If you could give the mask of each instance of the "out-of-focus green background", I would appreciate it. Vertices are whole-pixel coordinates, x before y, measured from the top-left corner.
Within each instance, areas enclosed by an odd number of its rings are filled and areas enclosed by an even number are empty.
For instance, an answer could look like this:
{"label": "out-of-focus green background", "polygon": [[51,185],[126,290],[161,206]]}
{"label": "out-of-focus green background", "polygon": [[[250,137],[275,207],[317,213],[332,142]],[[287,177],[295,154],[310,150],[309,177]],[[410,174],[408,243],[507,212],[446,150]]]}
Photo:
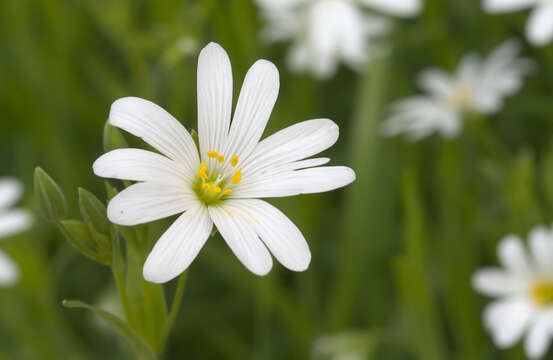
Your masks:
{"label": "out-of-focus green background", "polygon": [[[289,72],[285,65],[286,45],[263,46],[258,36],[261,25],[257,9],[251,0],[1,0],[0,5],[0,174],[20,177],[28,189],[22,205],[32,207],[32,174],[35,166],[42,166],[67,192],[72,214],[77,215],[77,186],[83,186],[105,199],[103,182],[92,174],[91,164],[102,152],[102,131],[112,101],[130,95],[147,98],[165,107],[190,129],[196,127],[196,65],[198,49],[215,40],[228,51],[233,67],[236,99],[245,72],[258,57],[275,61],[281,73],[280,95],[265,135],[306,118],[329,117],[341,126],[341,138],[328,153],[335,163],[354,167],[359,177],[353,186],[331,193],[272,200],[300,227],[310,245],[314,257],[308,272],[293,273],[276,264],[270,275],[260,279],[246,271],[218,236],[210,240],[190,269],[182,309],[165,353],[165,359],[310,359],[313,342],[321,336],[355,330],[365,337],[371,354],[367,358],[387,360],[413,359],[428,360],[523,359],[521,346],[504,352],[496,351],[481,326],[481,312],[486,301],[470,289],[470,275],[479,266],[495,263],[495,244],[507,233],[525,234],[533,225],[553,223],[553,166],[552,137],[553,47],[536,49],[526,44],[524,54],[538,62],[537,72],[497,116],[467,122],[460,138],[450,142],[435,137],[409,145],[401,139],[381,140],[378,129],[390,101],[415,93],[416,72],[431,65],[453,69],[460,57],[471,49],[486,54],[509,37],[523,38],[525,14],[484,15],[477,0],[428,0],[423,15],[414,20],[399,21],[390,40],[392,52],[368,67],[364,77],[343,68],[332,80],[321,82]],[[105,304],[114,291],[110,270],[86,259],[67,244],[56,230],[38,217],[32,230],[1,243],[20,265],[24,275],[19,285],[0,290],[0,359],[134,359],[133,353],[107,327],[86,311],[61,308],[62,298],[80,299],[95,304]],[[189,37],[197,39],[199,48],[187,54],[182,43]],[[168,295],[174,291],[174,283],[166,285]]]}

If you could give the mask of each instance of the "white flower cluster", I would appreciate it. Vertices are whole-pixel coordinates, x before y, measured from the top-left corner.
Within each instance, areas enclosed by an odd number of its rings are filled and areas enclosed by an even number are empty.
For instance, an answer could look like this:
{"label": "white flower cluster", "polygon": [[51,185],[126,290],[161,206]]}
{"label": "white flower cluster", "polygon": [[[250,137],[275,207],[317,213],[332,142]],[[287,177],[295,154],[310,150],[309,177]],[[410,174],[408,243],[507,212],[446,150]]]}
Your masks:
{"label": "white flower cluster", "polygon": [[[20,182],[12,178],[0,178],[0,238],[5,238],[16,234],[30,227],[32,220],[31,216],[27,211],[17,208],[13,209],[11,208],[20,198],[22,194],[22,186]],[[17,266],[4,252],[0,252],[0,286],[4,286],[11,285],[19,279],[19,270]]]}

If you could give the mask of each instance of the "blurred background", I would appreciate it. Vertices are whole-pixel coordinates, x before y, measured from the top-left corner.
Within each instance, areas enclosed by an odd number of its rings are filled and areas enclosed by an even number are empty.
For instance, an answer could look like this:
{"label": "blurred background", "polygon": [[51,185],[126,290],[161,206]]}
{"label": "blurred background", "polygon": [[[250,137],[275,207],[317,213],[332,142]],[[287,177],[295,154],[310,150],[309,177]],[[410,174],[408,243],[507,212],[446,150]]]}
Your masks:
{"label": "blurred background", "polygon": [[[537,61],[538,73],[528,79],[522,91],[509,99],[500,114],[466,123],[461,137],[450,141],[434,136],[412,145],[401,138],[383,139],[378,132],[390,102],[417,92],[415,80],[418,71],[435,65],[452,71],[463,54],[473,50],[486,54],[509,37],[524,39],[525,12],[497,16],[484,14],[478,0],[428,1],[420,18],[396,21],[388,55],[370,63],[363,75],[342,67],[335,77],[325,81],[288,72],[285,60],[287,44],[264,46],[258,38],[262,23],[252,0],[1,0],[0,5],[0,174],[18,177],[27,185],[22,207],[36,208],[32,198],[33,167],[42,166],[66,191],[72,215],[78,216],[77,187],[81,186],[106,199],[103,182],[92,174],[91,164],[102,152],[102,131],[112,102],[122,96],[139,96],[160,104],[190,129],[196,128],[196,67],[198,50],[212,40],[226,48],[233,65],[235,100],[247,69],[259,57],[275,62],[281,73],[280,95],[265,135],[302,120],[328,116],[341,126],[339,142],[327,152],[333,164],[354,167],[359,178],[352,186],[330,193],[270,200],[297,224],[310,244],[313,260],[308,271],[294,274],[277,264],[267,277],[255,277],[240,264],[219,236],[210,239],[190,269],[182,307],[163,359],[314,359],[313,346],[328,341],[327,335],[339,335],[342,342],[363,347],[366,359],[398,360],[409,359],[525,359],[521,345],[507,351],[496,351],[481,324],[481,312],[487,301],[471,290],[470,277],[479,266],[495,264],[495,246],[501,237],[512,232],[524,236],[533,225],[553,223],[553,148],[552,137],[553,47],[534,48],[525,44],[524,55]],[[38,216],[33,229],[0,243],[21,267],[23,278],[17,286],[0,289],[0,359],[135,359],[135,355],[109,328],[87,311],[62,308],[62,299],[79,299],[115,310],[118,306],[110,270],[78,254],[57,231]],[[171,219],[155,224],[159,235]],[[176,284],[170,283],[165,288],[170,295]]]}

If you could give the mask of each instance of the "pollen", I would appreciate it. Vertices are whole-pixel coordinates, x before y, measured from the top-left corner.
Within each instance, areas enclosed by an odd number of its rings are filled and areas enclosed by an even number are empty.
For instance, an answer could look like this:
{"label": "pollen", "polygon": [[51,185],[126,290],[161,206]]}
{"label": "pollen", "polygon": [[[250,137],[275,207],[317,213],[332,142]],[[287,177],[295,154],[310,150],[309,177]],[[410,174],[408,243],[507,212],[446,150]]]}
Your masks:
{"label": "pollen", "polygon": [[219,163],[223,163],[225,159],[224,156],[219,155],[218,157],[217,155],[217,158],[219,162]]}
{"label": "pollen", "polygon": [[207,169],[207,164],[206,162],[202,162],[201,165],[201,170],[203,170],[205,172]]}
{"label": "pollen", "polygon": [[231,166],[234,167],[238,164],[239,159],[240,158],[236,155],[232,157],[231,162]]}
{"label": "pollen", "polygon": [[531,294],[532,298],[538,305],[543,306],[549,305],[553,303],[553,282],[545,280],[543,280],[535,283],[531,290]]}
{"label": "pollen", "polygon": [[207,189],[208,191],[211,187],[212,186],[208,183],[203,183],[202,185],[202,189]]}
{"label": "pollen", "polygon": [[237,170],[231,180],[231,183],[234,184],[238,184],[241,180],[242,179],[241,174],[241,170]]}
{"label": "pollen", "polygon": [[218,152],[216,151],[208,151],[207,154],[208,157],[213,158],[218,158],[219,156]]}
{"label": "pollen", "polygon": [[223,195],[230,195],[232,193],[232,189],[226,189],[223,191]]}
{"label": "pollen", "polygon": [[206,173],[204,169],[200,169],[199,171],[198,169],[198,175],[199,175],[201,179],[206,180],[208,179],[208,175]]}
{"label": "pollen", "polygon": [[222,189],[218,186],[215,186],[213,189],[213,191],[217,194],[221,193]]}

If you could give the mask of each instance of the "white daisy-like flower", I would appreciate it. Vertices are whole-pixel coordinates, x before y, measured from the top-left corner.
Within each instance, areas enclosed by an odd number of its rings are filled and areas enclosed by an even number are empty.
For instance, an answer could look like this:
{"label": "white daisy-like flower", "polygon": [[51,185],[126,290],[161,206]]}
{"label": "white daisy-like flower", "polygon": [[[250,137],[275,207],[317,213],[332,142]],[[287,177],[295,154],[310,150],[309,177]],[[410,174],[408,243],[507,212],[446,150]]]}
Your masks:
{"label": "white daisy-like flower", "polygon": [[[20,182],[12,178],[0,178],[0,238],[5,238],[16,234],[29,228],[32,222],[30,214],[26,211],[18,208],[10,209],[20,198],[22,194],[23,188]],[[19,279],[20,275],[19,269],[12,259],[3,252],[0,252],[0,286],[8,286],[14,284]]]}
{"label": "white daisy-like flower", "polygon": [[540,46],[548,45],[553,39],[553,0],[483,0],[483,6],[486,12],[493,13],[501,13],[522,10],[528,8],[533,8],[526,26],[526,35],[528,39],[533,45]]}
{"label": "white daisy-like flower", "polygon": [[312,350],[312,359],[317,360],[321,359],[330,360],[364,360],[368,358],[370,354],[370,350],[374,348],[374,339],[368,331],[349,331],[331,335],[326,335],[319,338],[314,342]]}
{"label": "white daisy-like flower", "polygon": [[409,17],[417,15],[422,10],[422,0],[256,0],[261,10],[261,14],[267,24],[262,34],[264,39],[268,42],[291,40],[292,44],[288,58],[291,69],[298,72],[309,71],[319,78],[326,78],[334,74],[341,61],[356,70],[360,70],[369,59],[382,52],[378,40],[389,32],[390,25],[386,19],[378,15],[366,12],[364,7],[390,15],[402,17]]}
{"label": "white daisy-like flower", "polygon": [[526,332],[525,349],[528,358],[539,358],[544,355],[553,334],[553,229],[542,227],[536,227],[529,234],[529,255],[521,240],[516,236],[506,236],[500,243],[498,247],[498,257],[503,268],[490,267],[482,269],[476,272],[472,279],[473,287],[479,292],[485,295],[498,298],[485,309],[483,317],[485,326],[492,335],[496,345],[501,348],[512,347]]}
{"label": "white daisy-like flower", "polygon": [[450,74],[440,69],[432,69],[421,72],[418,79],[418,85],[428,94],[409,97],[392,105],[391,116],[383,123],[382,132],[384,136],[393,136],[404,133],[411,141],[419,140],[435,132],[447,138],[454,138],[460,133],[464,115],[468,112],[473,112],[481,114],[493,114],[501,110],[505,97],[515,94],[522,86],[524,77],[530,73],[533,67],[532,60],[518,57],[522,47],[517,40],[508,40],[491,53],[486,59],[482,59],[476,54],[472,53],[464,56],[454,74]]}
{"label": "white daisy-like flower", "polygon": [[94,173],[102,177],[138,181],[113,198],[108,206],[108,217],[112,222],[123,225],[136,225],[182,213],[157,242],[145,262],[143,274],[148,281],[162,283],[170,280],[188,268],[210,235],[214,225],[237,257],[249,270],[258,275],[267,274],[273,265],[269,250],[284,267],[301,272],[308,267],[311,257],[307,243],[299,230],[282,212],[259,198],[288,196],[329,191],[347,185],[355,179],[354,171],[346,167],[318,167],[328,162],[328,158],[305,159],[330,147],[338,140],[339,128],[333,121],[326,119],[308,120],[286,128],[260,141],[261,137],[276,101],[279,89],[279,73],[270,61],[259,60],[250,69],[245,78],[231,123],[233,84],[231,66],[227,53],[217,44],[211,43],[202,50],[199,56],[197,82],[199,151],[187,130],[172,116],[159,106],[139,98],[123,98],[114,102],[110,110],[109,123],[143,139],[162,154],[139,149],[118,149],[103,155],[93,165]]}

